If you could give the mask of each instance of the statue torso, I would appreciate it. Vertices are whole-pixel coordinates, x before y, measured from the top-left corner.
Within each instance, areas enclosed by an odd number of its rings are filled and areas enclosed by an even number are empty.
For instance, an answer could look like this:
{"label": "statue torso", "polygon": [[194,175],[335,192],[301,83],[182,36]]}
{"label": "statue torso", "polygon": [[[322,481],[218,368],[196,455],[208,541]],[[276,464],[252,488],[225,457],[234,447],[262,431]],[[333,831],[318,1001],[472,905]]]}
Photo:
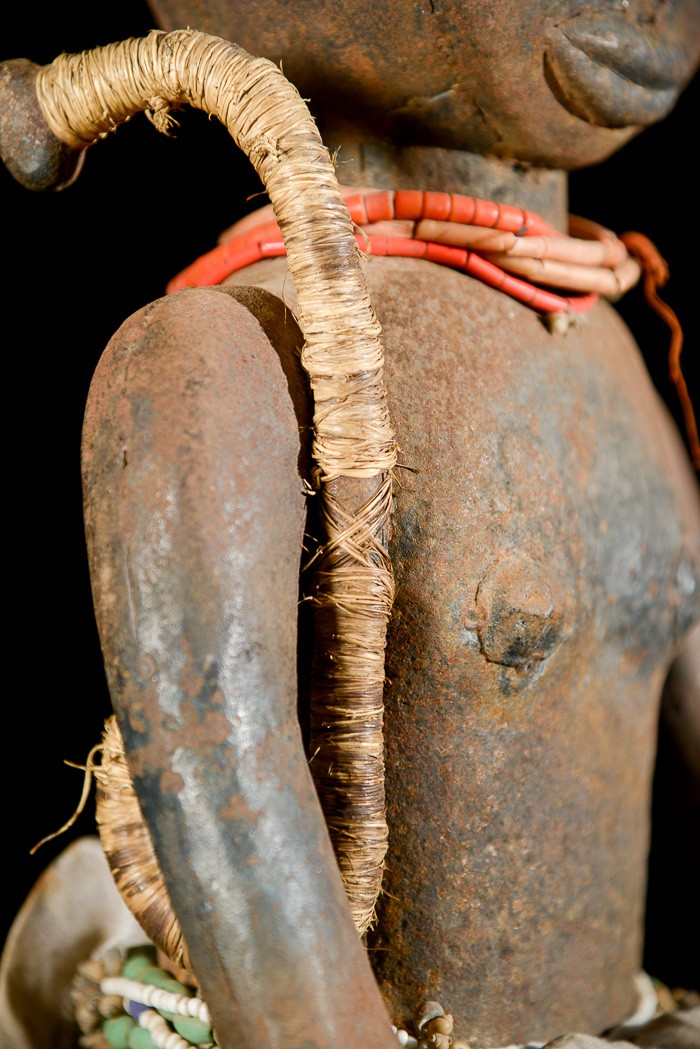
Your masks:
{"label": "statue torso", "polygon": [[[401,451],[391,550],[398,587],[388,642],[385,732],[389,852],[377,927],[369,936],[371,958],[395,1023],[405,1023],[423,998],[437,999],[454,1015],[456,1036],[493,1046],[507,1038],[544,1040],[566,1030],[603,1030],[634,1009],[633,979],[641,964],[649,805],[661,687],[678,640],[699,616],[700,569],[698,511],[681,507],[672,435],[631,336],[612,308],[601,304],[563,335],[550,333],[537,314],[477,282],[431,263],[372,258],[364,265],[384,335],[390,408]],[[253,266],[234,283],[258,283],[282,295],[283,260]]]}

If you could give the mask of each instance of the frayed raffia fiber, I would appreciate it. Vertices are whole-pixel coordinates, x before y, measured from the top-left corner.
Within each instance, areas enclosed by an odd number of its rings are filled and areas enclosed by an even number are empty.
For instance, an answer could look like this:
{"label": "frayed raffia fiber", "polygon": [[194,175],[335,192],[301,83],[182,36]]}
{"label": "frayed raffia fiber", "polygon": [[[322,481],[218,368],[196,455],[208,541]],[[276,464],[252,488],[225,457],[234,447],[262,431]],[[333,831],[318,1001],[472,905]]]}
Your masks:
{"label": "frayed raffia fiber", "polygon": [[105,723],[101,748],[101,762],[91,764],[90,771],[96,779],[96,817],[100,839],[111,871],[120,894],[148,937],[179,967],[190,970],[189,960],[179,924],[175,916],[126,763],[123,742],[115,717],[111,716]]}
{"label": "frayed raffia fiber", "polygon": [[[284,239],[298,300],[298,320],[305,339],[302,358],[314,395],[314,474],[325,532],[316,558],[313,596],[317,609],[313,728],[315,754],[312,765],[357,928],[361,934],[372,924],[388,840],[384,809],[382,715],[386,629],[393,598],[393,578],[385,540],[391,504],[391,473],[397,457],[383,383],[383,352],[380,329],[370,301],[351,222],[338,185],[333,164],[304,101],[275,65],[225,41],[189,29],[170,33],[158,32],[77,55],[63,55],[39,73],[36,91],[50,127],[60,139],[78,148],[89,145],[144,109],[159,129],[167,131],[172,122],[171,109],[187,103],[218,118],[249,158],[266,188]],[[348,513],[326,486],[336,478],[376,478],[376,493],[356,512]],[[349,485],[345,498],[357,504]]]}

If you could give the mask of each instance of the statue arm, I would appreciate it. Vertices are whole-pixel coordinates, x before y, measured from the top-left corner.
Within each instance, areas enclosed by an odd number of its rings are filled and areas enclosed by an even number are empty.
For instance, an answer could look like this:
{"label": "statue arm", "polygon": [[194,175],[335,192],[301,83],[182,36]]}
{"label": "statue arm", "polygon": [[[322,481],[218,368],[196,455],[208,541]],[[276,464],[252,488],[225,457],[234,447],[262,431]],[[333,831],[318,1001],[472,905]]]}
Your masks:
{"label": "statue arm", "polygon": [[658,978],[674,986],[696,986],[700,977],[696,947],[700,933],[700,841],[696,830],[700,823],[700,488],[679,435],[664,412],[666,427],[663,434],[669,476],[673,479],[683,529],[673,583],[672,614],[676,623],[677,646],[662,691],[657,755],[652,806],[652,833],[649,858],[646,924],[645,968]]}
{"label": "statue arm", "polygon": [[676,741],[682,763],[695,784],[700,802],[700,621],[689,632],[685,638],[681,649],[673,663],[666,683],[662,704],[662,717],[666,728]]}
{"label": "statue arm", "polygon": [[137,312],[117,331],[96,371],[86,411],[83,445],[85,517],[96,616],[110,689],[134,783],[166,884],[223,1049],[264,1045],[270,1049],[361,1043],[391,1049],[394,1044],[389,1021],[349,911],[307,764],[298,723],[296,667],[299,572],[306,508],[299,468],[299,429],[283,371],[263,327],[245,306],[220,290],[206,289],[174,294]]}

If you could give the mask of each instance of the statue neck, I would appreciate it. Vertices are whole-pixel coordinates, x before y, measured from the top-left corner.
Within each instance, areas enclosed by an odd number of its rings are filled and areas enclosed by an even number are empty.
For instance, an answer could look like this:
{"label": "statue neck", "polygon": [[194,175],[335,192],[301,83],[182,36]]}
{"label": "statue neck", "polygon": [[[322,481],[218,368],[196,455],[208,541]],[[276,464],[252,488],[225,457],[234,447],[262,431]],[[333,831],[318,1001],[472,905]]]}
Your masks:
{"label": "statue neck", "polygon": [[379,189],[397,188],[457,193],[514,205],[536,212],[558,229],[566,231],[568,205],[567,176],[565,171],[530,167],[514,161],[509,162],[462,151],[434,147],[400,146],[384,141],[361,141],[341,130],[333,129],[324,133],[324,140],[332,153],[338,146],[336,174],[342,185]]}

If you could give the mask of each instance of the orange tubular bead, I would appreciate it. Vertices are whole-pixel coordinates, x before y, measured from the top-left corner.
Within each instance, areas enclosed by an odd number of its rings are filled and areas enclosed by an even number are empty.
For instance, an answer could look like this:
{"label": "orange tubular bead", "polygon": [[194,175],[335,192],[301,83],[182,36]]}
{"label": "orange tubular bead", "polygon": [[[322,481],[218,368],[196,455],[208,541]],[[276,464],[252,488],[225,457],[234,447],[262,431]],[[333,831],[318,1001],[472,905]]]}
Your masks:
{"label": "orange tubular bead", "polygon": [[450,221],[470,225],[475,225],[474,218],[476,211],[476,202],[474,198],[459,194],[453,194],[451,200],[451,210]]}
{"label": "orange tubular bead", "polygon": [[261,243],[268,240],[273,241],[279,241],[281,238],[281,232],[279,226],[276,221],[271,221],[254,227],[234,238],[238,244]]}
{"label": "orange tubular bead", "polygon": [[260,245],[265,243],[282,244],[278,223],[272,221],[253,228],[223,243],[201,257],[172,279],[166,286],[166,295],[185,287],[204,286],[220,283],[231,273],[253,263],[263,256],[260,251]]}
{"label": "orange tubular bead", "polygon": [[367,194],[364,200],[368,224],[391,220],[395,218],[393,195],[392,191],[380,191],[375,193]]}
{"label": "orange tubular bead", "polygon": [[424,192],[423,210],[421,218],[426,218],[438,221],[449,221],[452,211],[452,195],[446,193],[432,192]]}
{"label": "orange tubular bead", "polygon": [[502,231],[513,233],[520,236],[524,236],[530,232],[527,227],[525,214],[522,210],[506,205],[498,205],[498,212],[496,217],[496,221],[492,223],[492,228]]}
{"label": "orange tubular bead", "polygon": [[224,251],[232,242],[228,242],[201,257],[170,280],[166,286],[166,295],[187,288],[208,286],[221,283],[231,272],[257,261],[259,257],[259,245],[254,243],[240,247],[236,246],[234,250]]}
{"label": "orange tubular bead", "polygon": [[439,264],[458,269],[464,269],[470,254],[466,249],[446,245],[433,242],[427,242],[426,258],[430,261]]}
{"label": "orange tubular bead", "polygon": [[[381,236],[370,236],[366,238],[368,254],[386,256],[399,256],[417,258],[427,258],[428,243],[410,238],[405,238]],[[358,243],[362,249],[365,238],[357,236]]]}
{"label": "orange tubular bead", "polygon": [[218,285],[231,274],[267,257],[276,257],[286,254],[286,249],[278,230],[278,239],[270,239],[263,241],[252,240],[242,244],[237,237],[219,246],[200,258],[173,278],[166,286],[166,295],[186,288]]}
{"label": "orange tubular bead", "polygon": [[500,214],[500,208],[494,203],[477,199],[475,202],[474,224],[490,228],[497,227]]}
{"label": "orange tubular bead", "polygon": [[423,198],[424,194],[420,191],[408,190],[398,190],[394,192],[394,204],[395,218],[398,219],[418,221],[423,215]]}
{"label": "orange tubular bead", "polygon": [[525,232],[519,235],[558,237],[565,235],[543,219],[538,214],[528,211],[523,211]]}
{"label": "orange tubular bead", "polygon": [[345,198],[345,203],[353,222],[357,225],[361,226],[369,224],[365,203],[365,194],[357,193]]}

